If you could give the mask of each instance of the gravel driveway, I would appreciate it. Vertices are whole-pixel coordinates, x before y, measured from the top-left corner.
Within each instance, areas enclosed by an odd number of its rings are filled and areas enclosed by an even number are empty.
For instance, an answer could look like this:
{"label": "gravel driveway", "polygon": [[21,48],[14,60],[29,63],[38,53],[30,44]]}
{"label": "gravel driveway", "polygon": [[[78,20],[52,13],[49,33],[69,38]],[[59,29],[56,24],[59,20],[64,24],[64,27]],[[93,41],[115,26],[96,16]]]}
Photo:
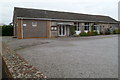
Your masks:
{"label": "gravel driveway", "polygon": [[13,39],[9,37],[4,37],[3,40],[8,43],[11,47],[27,60],[28,62],[36,67],[42,72],[50,78],[117,78],[118,76],[118,37],[115,35],[111,35],[113,36],[98,36],[94,37],[78,38],[80,37],[72,38],[64,38],[46,39],[27,39],[21,40]]}

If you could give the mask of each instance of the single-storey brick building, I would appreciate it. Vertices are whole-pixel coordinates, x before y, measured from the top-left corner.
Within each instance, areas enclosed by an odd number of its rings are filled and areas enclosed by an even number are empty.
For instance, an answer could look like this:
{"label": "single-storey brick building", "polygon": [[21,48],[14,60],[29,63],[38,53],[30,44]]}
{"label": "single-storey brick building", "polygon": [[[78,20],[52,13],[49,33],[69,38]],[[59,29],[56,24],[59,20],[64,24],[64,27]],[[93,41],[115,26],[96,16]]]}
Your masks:
{"label": "single-storey brick building", "polygon": [[80,34],[82,32],[86,32],[91,31],[91,29],[98,32],[99,33],[104,33],[105,31],[105,29],[110,28],[112,30],[116,29],[118,26],[118,22],[114,19],[108,16],[95,15],[83,14],[67,12],[52,11],[48,10],[35,9],[21,8],[15,7],[14,10],[13,22],[14,28],[14,36],[18,38],[18,39],[33,38],[48,38],[55,37],[66,36],[70,36],[70,28],[72,27],[76,28],[75,29],[76,34]]}

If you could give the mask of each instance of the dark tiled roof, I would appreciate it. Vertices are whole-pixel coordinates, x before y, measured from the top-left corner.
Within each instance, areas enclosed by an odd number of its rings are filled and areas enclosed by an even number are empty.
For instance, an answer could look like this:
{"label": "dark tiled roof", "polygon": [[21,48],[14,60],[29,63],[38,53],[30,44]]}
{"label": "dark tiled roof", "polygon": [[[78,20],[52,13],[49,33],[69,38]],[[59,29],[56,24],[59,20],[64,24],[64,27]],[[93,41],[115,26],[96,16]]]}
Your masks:
{"label": "dark tiled roof", "polygon": [[100,21],[110,23],[114,23],[118,22],[114,19],[108,16],[95,15],[83,14],[76,13],[64,12],[53,11],[47,10],[36,9],[22,8],[15,7],[14,9],[14,13],[16,16],[17,17],[33,18],[43,18],[54,19],[58,19],[73,20],[80,20],[91,21],[100,22],[98,21],[102,22]]}

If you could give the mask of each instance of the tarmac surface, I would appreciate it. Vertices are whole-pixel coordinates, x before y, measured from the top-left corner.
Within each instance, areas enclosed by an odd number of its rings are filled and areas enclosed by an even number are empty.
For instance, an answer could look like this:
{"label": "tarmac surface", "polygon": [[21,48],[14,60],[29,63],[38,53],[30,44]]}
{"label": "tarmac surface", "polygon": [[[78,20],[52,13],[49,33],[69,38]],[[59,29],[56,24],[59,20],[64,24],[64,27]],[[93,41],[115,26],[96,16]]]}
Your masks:
{"label": "tarmac surface", "polygon": [[26,39],[20,40],[9,37],[3,37],[3,41],[7,43],[12,48],[20,55],[31,64],[38,68],[39,70],[50,78],[117,78],[118,76],[118,36],[116,35],[110,35],[108,36],[103,36],[85,37],[60,38],[48,39]]}

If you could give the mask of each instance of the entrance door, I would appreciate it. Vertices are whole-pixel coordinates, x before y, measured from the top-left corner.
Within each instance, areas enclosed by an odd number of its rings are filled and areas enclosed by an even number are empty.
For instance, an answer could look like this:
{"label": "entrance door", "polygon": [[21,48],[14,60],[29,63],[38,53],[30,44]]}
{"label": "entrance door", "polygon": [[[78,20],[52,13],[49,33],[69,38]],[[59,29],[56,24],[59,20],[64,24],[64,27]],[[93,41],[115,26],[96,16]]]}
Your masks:
{"label": "entrance door", "polygon": [[59,36],[66,36],[66,26],[64,25],[59,25],[59,33],[58,31]]}

